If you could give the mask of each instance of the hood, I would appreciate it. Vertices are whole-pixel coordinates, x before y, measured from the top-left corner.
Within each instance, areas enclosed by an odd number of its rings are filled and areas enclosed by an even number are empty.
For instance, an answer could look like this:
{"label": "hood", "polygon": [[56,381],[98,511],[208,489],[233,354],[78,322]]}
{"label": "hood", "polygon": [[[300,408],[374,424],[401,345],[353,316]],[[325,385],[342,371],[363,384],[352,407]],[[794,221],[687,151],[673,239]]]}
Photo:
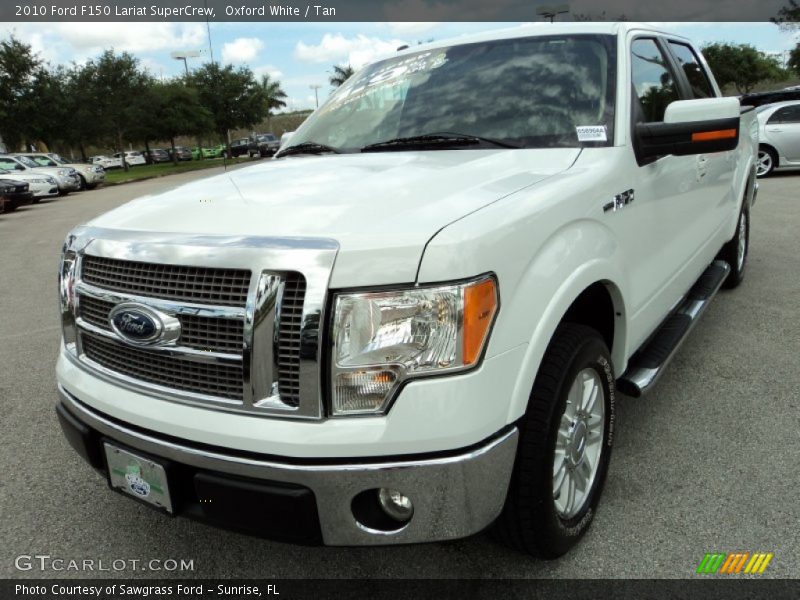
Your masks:
{"label": "hood", "polygon": [[0,179],[7,180],[15,180],[25,182],[29,182],[36,179],[44,179],[48,177],[53,177],[51,174],[43,172],[38,174],[37,169],[30,169],[23,172],[17,172],[6,174],[0,174]]}
{"label": "hood", "polygon": [[581,150],[577,149],[519,150],[492,149],[378,153],[289,157],[242,168],[133,201],[94,220],[90,225],[118,229],[194,234],[326,238],[336,240],[340,246],[331,286],[373,285],[414,281],[424,246],[437,231],[481,207],[571,167]]}

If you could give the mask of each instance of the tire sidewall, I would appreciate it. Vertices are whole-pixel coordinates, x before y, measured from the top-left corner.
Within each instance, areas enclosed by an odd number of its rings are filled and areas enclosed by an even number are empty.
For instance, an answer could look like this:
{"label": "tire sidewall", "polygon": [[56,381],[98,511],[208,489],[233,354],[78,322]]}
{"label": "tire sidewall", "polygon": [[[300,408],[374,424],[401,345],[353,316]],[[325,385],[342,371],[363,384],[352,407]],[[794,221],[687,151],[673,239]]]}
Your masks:
{"label": "tire sidewall", "polygon": [[[590,338],[575,354],[559,386],[557,400],[553,405],[550,417],[550,427],[539,485],[542,492],[540,503],[544,518],[545,534],[550,546],[559,553],[563,553],[573,546],[588,528],[595,515],[607,474],[614,437],[616,390],[612,364],[607,350],[601,340]],[[566,520],[558,515],[552,496],[552,471],[555,454],[556,439],[561,417],[564,412],[568,393],[578,374],[585,368],[593,368],[597,373],[602,383],[605,400],[605,417],[603,446],[600,456],[600,463],[589,493],[589,498],[579,513],[573,518]]]}

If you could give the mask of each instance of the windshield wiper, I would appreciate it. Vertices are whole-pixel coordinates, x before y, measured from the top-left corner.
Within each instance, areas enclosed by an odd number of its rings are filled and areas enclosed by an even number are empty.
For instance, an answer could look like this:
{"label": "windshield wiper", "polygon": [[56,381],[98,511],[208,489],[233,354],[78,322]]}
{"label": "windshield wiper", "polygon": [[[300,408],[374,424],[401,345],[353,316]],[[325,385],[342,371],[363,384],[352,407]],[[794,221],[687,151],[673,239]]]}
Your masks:
{"label": "windshield wiper", "polygon": [[339,149],[326,145],[313,142],[303,142],[286,148],[278,152],[275,157],[297,154],[313,154],[334,153],[339,154],[342,152]]}
{"label": "windshield wiper", "polygon": [[483,143],[505,148],[519,149],[520,146],[496,139],[467,134],[444,132],[407,137],[402,137],[371,144],[361,148],[361,152],[367,152],[400,149],[426,149],[445,148],[455,146],[475,145]]}

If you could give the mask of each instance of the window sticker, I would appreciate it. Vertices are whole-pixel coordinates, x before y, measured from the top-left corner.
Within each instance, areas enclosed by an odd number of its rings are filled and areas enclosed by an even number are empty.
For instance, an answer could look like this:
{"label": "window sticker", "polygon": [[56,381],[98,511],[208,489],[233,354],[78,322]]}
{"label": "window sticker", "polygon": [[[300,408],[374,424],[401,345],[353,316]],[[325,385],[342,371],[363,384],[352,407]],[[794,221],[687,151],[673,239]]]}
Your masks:
{"label": "window sticker", "polygon": [[577,126],[576,129],[578,140],[580,142],[607,142],[607,134],[605,125],[600,126]]}

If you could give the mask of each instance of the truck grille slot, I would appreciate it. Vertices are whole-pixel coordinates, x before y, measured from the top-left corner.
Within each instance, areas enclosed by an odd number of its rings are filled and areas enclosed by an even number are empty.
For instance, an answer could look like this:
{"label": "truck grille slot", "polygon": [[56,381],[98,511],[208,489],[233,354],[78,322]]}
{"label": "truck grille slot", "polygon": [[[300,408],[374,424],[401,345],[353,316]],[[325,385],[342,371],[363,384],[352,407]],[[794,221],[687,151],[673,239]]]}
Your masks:
{"label": "truck grille slot", "polygon": [[279,391],[282,401],[291,406],[298,406],[300,399],[300,367],[302,318],[306,287],[306,281],[302,274],[296,273],[288,273],[285,282],[283,295],[281,303],[279,325],[279,337],[277,347],[277,358],[279,381]]}
{"label": "truck grille slot", "polygon": [[128,347],[88,335],[82,335],[83,351],[87,358],[106,368],[121,374],[146,382],[178,390],[239,401],[243,400],[243,369],[241,364],[236,365],[196,362],[178,357],[166,352],[160,352]]}
{"label": "truck grille slot", "polygon": [[237,269],[197,267],[128,261],[85,255],[83,260],[82,277],[85,282],[105,289],[143,296],[211,305],[245,307],[251,276],[250,270]]}
{"label": "truck grille slot", "polygon": [[[177,316],[181,323],[181,334],[177,345],[201,350],[242,355],[244,342],[244,328],[242,320],[205,317],[185,314]],[[109,314],[115,305],[114,303],[83,295],[80,302],[80,313],[82,318],[89,323],[110,332]]]}

